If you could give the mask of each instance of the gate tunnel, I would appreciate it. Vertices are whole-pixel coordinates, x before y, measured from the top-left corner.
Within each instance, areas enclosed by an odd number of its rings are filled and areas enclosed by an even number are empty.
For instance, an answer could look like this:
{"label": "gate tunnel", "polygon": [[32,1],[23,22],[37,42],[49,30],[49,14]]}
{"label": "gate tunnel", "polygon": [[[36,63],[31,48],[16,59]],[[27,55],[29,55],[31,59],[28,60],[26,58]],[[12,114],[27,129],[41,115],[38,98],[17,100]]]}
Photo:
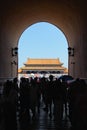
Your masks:
{"label": "gate tunnel", "polygon": [[[12,74],[12,70],[13,72],[13,77],[17,76],[18,66],[19,65],[15,64],[11,64],[13,63],[14,60],[18,64],[18,57],[16,56],[12,56],[12,48],[17,47],[18,47],[18,42],[20,37],[24,30],[33,24],[39,22],[48,22],[53,24],[57,27],[60,28],[65,35],[68,41],[69,47],[74,48],[74,56],[69,56],[69,74],[75,77],[76,78],[78,77],[83,78],[87,78],[87,60],[86,62],[87,54],[87,38],[86,33],[87,35],[87,28],[86,30],[87,24],[87,16],[86,11],[87,13],[86,1],[84,0],[58,0],[36,0],[14,0],[16,1],[8,0],[9,1],[4,0],[0,2],[0,60],[1,58],[0,67],[0,78],[11,78]],[[73,71],[73,66],[74,65],[74,74]],[[13,69],[12,66],[12,65],[13,65]]]}

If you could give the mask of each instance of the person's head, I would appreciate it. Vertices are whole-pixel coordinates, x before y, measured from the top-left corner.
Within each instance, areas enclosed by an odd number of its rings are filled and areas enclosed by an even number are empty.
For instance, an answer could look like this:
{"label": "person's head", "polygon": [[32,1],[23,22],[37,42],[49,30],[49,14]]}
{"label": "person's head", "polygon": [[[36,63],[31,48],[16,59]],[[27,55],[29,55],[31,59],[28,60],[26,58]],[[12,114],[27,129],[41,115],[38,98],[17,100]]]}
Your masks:
{"label": "person's head", "polygon": [[53,75],[50,75],[49,78],[51,82],[53,79]]}
{"label": "person's head", "polygon": [[18,78],[16,76],[13,80],[14,83],[17,83],[18,82]]}

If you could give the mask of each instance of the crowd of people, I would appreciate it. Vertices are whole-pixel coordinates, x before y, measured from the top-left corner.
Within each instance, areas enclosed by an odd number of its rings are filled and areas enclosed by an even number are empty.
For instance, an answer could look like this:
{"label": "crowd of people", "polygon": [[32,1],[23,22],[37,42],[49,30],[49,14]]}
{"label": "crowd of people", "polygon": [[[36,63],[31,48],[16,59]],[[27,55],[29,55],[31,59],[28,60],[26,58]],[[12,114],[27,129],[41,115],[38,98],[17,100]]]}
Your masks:
{"label": "crowd of people", "polygon": [[[87,101],[87,85],[83,79],[77,79],[73,82],[69,84],[63,80],[55,79],[54,81],[54,77],[51,75],[50,74],[49,79],[44,77],[40,78],[36,77],[37,78],[26,78],[22,77],[21,76],[20,83],[17,78],[14,78],[12,81],[8,80],[5,82],[3,91],[2,95],[0,99],[0,122],[3,118],[4,122],[5,130],[16,130],[17,128],[17,110],[19,113],[19,118],[20,126],[23,127],[24,127],[24,125],[32,119],[32,120],[36,120],[37,118],[37,113],[40,113],[42,103],[43,105],[42,109],[48,114],[49,118],[53,118],[57,123],[60,127],[62,125],[62,121],[64,117],[63,118],[63,113],[65,113],[65,117],[68,117],[71,123],[71,125],[73,129],[74,130],[78,128],[82,129],[85,128],[86,130],[87,126]],[[32,112],[32,117],[31,115]]]}

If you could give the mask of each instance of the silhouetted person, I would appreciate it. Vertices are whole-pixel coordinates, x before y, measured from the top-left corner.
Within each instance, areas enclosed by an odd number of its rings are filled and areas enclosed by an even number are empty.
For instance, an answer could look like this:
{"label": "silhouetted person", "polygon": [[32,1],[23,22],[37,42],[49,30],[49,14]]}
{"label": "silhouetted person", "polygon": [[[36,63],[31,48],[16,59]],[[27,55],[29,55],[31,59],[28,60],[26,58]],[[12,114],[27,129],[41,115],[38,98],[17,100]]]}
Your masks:
{"label": "silhouetted person", "polygon": [[61,80],[56,80],[55,82],[54,95],[54,118],[56,122],[56,123],[58,126],[59,128],[61,126],[63,115],[63,94],[62,85],[60,81]]}
{"label": "silhouetted person", "polygon": [[47,100],[49,113],[50,119],[52,116],[52,109],[53,99],[54,91],[53,93],[54,89],[54,84],[55,86],[53,79],[53,75],[50,75],[49,77],[49,81],[48,82],[46,92],[47,90]]}
{"label": "silhouetted person", "polygon": [[38,89],[37,80],[36,79],[32,79],[30,85],[31,83],[30,88],[30,108],[32,112],[32,115],[33,113],[32,119],[36,119],[36,109],[38,105]]}
{"label": "silhouetted person", "polygon": [[43,109],[44,109],[44,112],[45,110],[48,114],[48,100],[47,99],[48,93],[47,88],[48,90],[48,82],[46,78],[44,77],[42,78],[41,79],[41,89],[42,99],[42,103],[45,105]]}
{"label": "silhouetted person", "polygon": [[20,84],[20,122],[21,128],[24,128],[22,129],[26,128],[26,124],[28,124],[30,120],[30,115],[29,111],[30,105],[30,96],[29,98],[30,94],[29,96],[30,89],[29,86],[30,88],[29,83],[28,79],[27,79],[23,77],[21,77]]}
{"label": "silhouetted person", "polygon": [[3,113],[5,126],[5,130],[16,130],[17,129],[16,114],[16,108],[17,96],[17,92],[13,84],[15,83],[11,83],[13,82],[8,80],[7,81],[5,84],[3,92],[3,101],[4,99],[3,104]]}
{"label": "silhouetted person", "polygon": [[61,85],[62,89],[63,102],[63,112],[65,112],[65,117],[67,117],[67,113],[68,101],[68,88],[67,90],[68,86],[68,85],[66,81],[62,81]]}
{"label": "silhouetted person", "polygon": [[82,129],[80,130],[84,129],[87,129],[87,122],[86,124],[87,120],[87,103],[86,105],[87,99],[87,87],[86,83],[82,80],[78,79],[76,79],[76,81],[71,84],[69,91],[69,112],[70,110],[69,115],[73,130],[76,129]]}

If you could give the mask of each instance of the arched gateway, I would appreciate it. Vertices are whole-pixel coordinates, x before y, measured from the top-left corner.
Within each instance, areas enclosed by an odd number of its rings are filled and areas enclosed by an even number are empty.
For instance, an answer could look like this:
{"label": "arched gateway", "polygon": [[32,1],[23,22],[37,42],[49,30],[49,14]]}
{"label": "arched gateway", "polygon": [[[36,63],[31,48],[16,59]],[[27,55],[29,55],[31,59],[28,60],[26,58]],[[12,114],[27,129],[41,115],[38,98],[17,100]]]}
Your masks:
{"label": "arched gateway", "polygon": [[71,52],[73,47],[74,49],[74,55],[69,55],[69,74],[75,77],[76,78],[77,77],[86,78],[87,76],[87,60],[86,62],[87,54],[87,28],[86,30],[87,24],[87,13],[86,15],[87,9],[86,4],[84,0],[43,0],[39,1],[33,0],[14,0],[16,1],[8,0],[4,0],[0,2],[0,61],[1,59],[0,66],[0,78],[8,78],[17,76],[18,67],[17,65],[18,59],[18,55],[16,55],[17,51],[18,43],[19,38],[24,30],[31,25],[37,22],[45,21],[53,24],[61,29],[67,38],[70,49]]}

